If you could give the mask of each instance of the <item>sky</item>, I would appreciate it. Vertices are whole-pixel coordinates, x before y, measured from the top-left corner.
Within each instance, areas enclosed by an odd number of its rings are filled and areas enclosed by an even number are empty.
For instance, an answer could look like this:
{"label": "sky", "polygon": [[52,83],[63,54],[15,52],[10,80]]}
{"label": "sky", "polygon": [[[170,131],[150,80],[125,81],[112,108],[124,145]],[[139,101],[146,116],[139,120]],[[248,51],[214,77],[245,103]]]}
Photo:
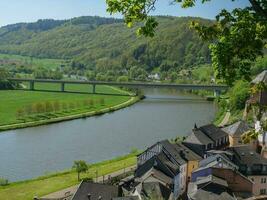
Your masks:
{"label": "sky", "polygon": [[[39,19],[67,19],[80,16],[99,16],[110,17],[109,13],[106,12],[106,5],[105,0],[0,0],[0,26],[4,26],[4,25],[22,22],[33,22]],[[213,19],[219,11],[223,8],[230,10],[236,7],[244,7],[249,5],[248,0],[236,0],[234,3],[230,0],[213,0],[203,5],[198,3],[196,7],[188,9],[182,9],[178,4],[170,5],[171,0],[158,0],[156,8],[152,15],[161,15],[184,16],[196,16],[206,18]],[[116,15],[112,17],[121,17],[120,15]]]}

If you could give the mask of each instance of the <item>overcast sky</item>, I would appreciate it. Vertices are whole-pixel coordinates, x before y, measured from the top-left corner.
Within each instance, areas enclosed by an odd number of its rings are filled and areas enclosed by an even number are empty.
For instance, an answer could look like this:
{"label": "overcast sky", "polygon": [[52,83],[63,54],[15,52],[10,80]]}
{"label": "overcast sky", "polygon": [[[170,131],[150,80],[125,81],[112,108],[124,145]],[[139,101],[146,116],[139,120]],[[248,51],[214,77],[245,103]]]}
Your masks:
{"label": "overcast sky", "polygon": [[[111,16],[106,11],[106,7],[105,0],[0,0],[0,26],[21,22],[33,22],[39,19],[68,19],[73,17],[84,16],[96,16],[94,15],[109,17],[107,16]],[[216,15],[222,8],[231,9],[238,7],[244,7],[249,4],[247,0],[236,0],[234,3],[230,0],[213,0],[209,2],[204,5],[199,4],[194,8],[187,9],[183,9],[178,5],[170,5],[171,0],[158,0],[157,7],[156,11],[152,14],[159,15],[186,16],[196,16],[213,19]],[[114,17],[120,17],[119,15]]]}

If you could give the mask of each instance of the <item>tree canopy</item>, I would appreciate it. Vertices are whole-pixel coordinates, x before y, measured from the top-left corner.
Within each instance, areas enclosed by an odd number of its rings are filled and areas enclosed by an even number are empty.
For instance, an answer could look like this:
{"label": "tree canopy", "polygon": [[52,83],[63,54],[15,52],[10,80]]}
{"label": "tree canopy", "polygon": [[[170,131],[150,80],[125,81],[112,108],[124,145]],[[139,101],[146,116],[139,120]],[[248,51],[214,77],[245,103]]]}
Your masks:
{"label": "tree canopy", "polygon": [[80,179],[80,173],[84,173],[87,172],[88,168],[88,166],[86,162],[82,160],[76,160],[78,161],[74,161],[73,167],[76,171],[78,175],[78,182]]}
{"label": "tree canopy", "polygon": [[[243,8],[237,8],[231,11],[224,9],[216,16],[215,22],[211,25],[204,25],[196,21],[191,22],[191,28],[194,28],[202,39],[207,40],[211,42],[210,47],[213,66],[216,70],[218,78],[223,78],[230,86],[236,78],[249,79],[251,65],[255,61],[258,56],[263,55],[263,50],[266,46],[267,32],[267,0],[249,0],[250,6]],[[153,37],[158,23],[156,19],[150,15],[151,11],[155,10],[157,0],[106,0],[108,7],[108,11],[112,14],[119,12],[124,15],[125,23],[131,28],[134,23],[144,22],[143,26],[139,27],[136,33],[148,36]],[[174,3],[180,3],[183,8],[194,7],[197,1],[197,0],[173,0]],[[212,0],[198,0],[203,3]]]}

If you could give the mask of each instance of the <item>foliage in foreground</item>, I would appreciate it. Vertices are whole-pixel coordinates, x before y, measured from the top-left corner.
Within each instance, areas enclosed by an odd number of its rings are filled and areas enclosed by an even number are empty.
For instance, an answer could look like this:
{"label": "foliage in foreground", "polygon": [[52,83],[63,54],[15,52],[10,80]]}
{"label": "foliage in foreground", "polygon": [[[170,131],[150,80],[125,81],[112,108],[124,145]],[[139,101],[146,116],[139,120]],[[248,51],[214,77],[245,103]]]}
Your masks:
{"label": "foliage in foreground", "polygon": [[[241,78],[250,79],[251,65],[256,60],[259,55],[263,55],[263,50],[267,43],[267,1],[259,0],[250,0],[250,5],[245,8],[236,8],[230,12],[225,9],[221,10],[216,17],[216,22],[210,25],[204,24],[196,20],[191,23],[191,27],[194,28],[202,39],[210,41],[211,43],[210,47],[212,59],[212,64],[217,73],[217,77],[222,78],[230,85],[232,85],[234,80]],[[112,14],[117,13],[123,14],[125,22],[129,27],[138,22],[144,22],[144,25],[137,30],[138,34],[152,37],[155,35],[156,29],[159,23],[154,17],[149,16],[150,12],[155,9],[157,0],[135,0],[131,1],[123,0],[106,0],[108,6],[107,10]],[[194,7],[196,3],[196,0],[176,0],[172,2],[181,3],[183,8]],[[211,0],[203,0],[200,2],[204,3]]]}

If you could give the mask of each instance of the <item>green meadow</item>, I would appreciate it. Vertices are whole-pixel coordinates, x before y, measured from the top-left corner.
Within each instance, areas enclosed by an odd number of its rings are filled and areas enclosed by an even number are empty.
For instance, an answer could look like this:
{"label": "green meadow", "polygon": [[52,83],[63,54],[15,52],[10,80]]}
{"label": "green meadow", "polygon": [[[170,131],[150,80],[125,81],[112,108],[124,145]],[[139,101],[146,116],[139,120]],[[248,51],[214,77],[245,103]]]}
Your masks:
{"label": "green meadow", "polygon": [[[88,85],[76,85],[66,84],[65,89],[69,92],[48,92],[49,90],[60,91],[60,84],[54,84],[38,83],[34,86],[37,91],[19,90],[0,90],[0,126],[7,125],[49,120],[55,118],[81,114],[96,111],[96,112],[104,109],[119,105],[131,99],[128,93],[119,89],[107,86],[97,86],[97,94],[90,94],[92,91],[92,87]],[[32,106],[49,104],[53,106],[56,102],[58,108],[49,112],[45,111],[31,114],[24,114],[19,117],[17,112],[20,110],[26,110],[27,107]],[[90,101],[90,106],[85,102]],[[83,92],[81,93],[69,93],[71,92]],[[24,88],[28,87],[25,83]]]}
{"label": "green meadow", "polygon": [[49,59],[39,58],[24,56],[16,55],[4,54],[0,54],[0,57],[1,65],[8,67],[13,65],[11,64],[15,64],[27,66],[32,66],[36,68],[40,68],[39,67],[47,69],[56,69],[62,65],[67,66],[69,65],[68,61],[61,59]]}

